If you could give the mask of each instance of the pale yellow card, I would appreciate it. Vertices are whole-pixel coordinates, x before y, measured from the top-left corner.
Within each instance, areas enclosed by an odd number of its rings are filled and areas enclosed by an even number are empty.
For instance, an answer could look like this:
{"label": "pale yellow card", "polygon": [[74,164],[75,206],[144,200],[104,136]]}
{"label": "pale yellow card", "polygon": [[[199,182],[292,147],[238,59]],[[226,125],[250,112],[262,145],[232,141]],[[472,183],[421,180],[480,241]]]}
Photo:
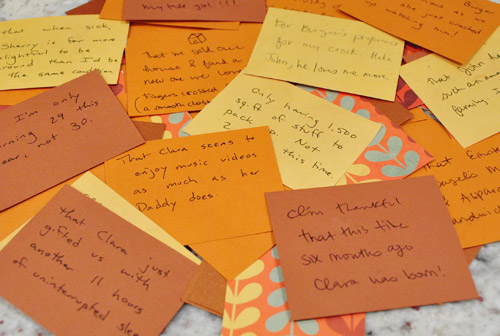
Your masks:
{"label": "pale yellow card", "polygon": [[250,74],[357,94],[387,100],[394,100],[404,45],[403,41],[370,26],[362,22],[276,8],[269,8],[263,26],[249,62],[245,71]]}
{"label": "pale yellow card", "polygon": [[45,17],[0,22],[0,90],[57,86],[94,70],[99,70],[108,84],[116,84],[120,69],[121,61],[128,34],[129,23],[124,22],[98,19],[98,15],[73,15],[75,16]]}
{"label": "pale yellow card", "polygon": [[436,55],[431,54],[402,66],[401,76],[423,101],[463,147],[467,147],[495,134],[500,131],[500,27],[495,32],[468,62],[460,66]]}
{"label": "pale yellow card", "polygon": [[375,136],[381,126],[313,95],[288,83],[244,74],[240,74],[203,109],[183,130],[190,134],[198,134],[263,126],[269,126],[283,183],[293,189],[299,189],[334,185]]}
{"label": "pale yellow card", "polygon": [[[124,219],[183,255],[193,262],[199,265],[202,262],[180,243],[170,235],[163,230],[154,222],[139,211],[127,201],[124,199],[108,186],[91,173],[87,172],[71,185],[72,187],[79,191],[118,215]],[[0,242],[0,251],[24,226],[26,223]]]}

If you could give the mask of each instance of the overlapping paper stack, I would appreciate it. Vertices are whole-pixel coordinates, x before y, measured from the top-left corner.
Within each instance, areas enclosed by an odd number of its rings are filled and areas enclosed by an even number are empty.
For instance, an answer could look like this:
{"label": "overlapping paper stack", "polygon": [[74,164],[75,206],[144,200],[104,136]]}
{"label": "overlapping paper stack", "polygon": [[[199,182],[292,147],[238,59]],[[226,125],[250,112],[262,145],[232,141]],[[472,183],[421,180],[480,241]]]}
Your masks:
{"label": "overlapping paper stack", "polygon": [[95,0],[62,16],[0,22],[0,240],[0,295],[56,335],[159,335],[185,302],[223,317],[222,335],[363,335],[365,313],[479,298],[462,249],[500,241],[500,28],[500,5],[484,0],[459,2],[451,0],[425,1],[358,0],[340,1],[246,0]]}

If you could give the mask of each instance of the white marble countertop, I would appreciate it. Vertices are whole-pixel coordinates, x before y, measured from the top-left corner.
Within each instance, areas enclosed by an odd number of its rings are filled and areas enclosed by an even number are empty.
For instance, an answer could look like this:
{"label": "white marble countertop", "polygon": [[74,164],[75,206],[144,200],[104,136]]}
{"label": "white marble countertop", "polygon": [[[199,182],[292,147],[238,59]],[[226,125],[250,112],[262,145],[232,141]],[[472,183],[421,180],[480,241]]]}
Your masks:
{"label": "white marble countertop", "polygon": [[[475,283],[481,299],[463,302],[451,303],[414,308],[392,310],[367,314],[366,321],[366,335],[374,336],[419,335],[453,336],[457,335],[472,336],[500,336],[500,242],[483,247],[470,267]],[[87,2],[87,0],[0,0],[0,21],[33,17],[63,15],[68,10]],[[189,305],[185,305],[162,334],[170,336],[205,336],[220,335],[221,325],[221,318]],[[0,298],[0,336],[20,335],[31,336],[46,336],[51,334],[9,303]]]}

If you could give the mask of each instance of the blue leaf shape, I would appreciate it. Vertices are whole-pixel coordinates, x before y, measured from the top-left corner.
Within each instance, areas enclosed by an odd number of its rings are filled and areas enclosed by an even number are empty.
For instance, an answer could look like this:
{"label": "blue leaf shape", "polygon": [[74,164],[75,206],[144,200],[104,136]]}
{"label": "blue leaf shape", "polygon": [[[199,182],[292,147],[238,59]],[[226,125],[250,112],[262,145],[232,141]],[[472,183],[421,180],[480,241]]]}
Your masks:
{"label": "blue leaf shape", "polygon": [[267,299],[268,304],[273,307],[279,307],[285,304],[287,300],[287,297],[285,288],[280,288],[270,293]]}
{"label": "blue leaf shape", "polygon": [[169,122],[172,124],[177,124],[181,122],[184,118],[184,112],[179,112],[177,113],[171,113],[168,117]]}
{"label": "blue leaf shape", "polygon": [[283,282],[283,276],[281,268],[281,266],[278,266],[271,271],[269,276],[272,282],[279,283]]}
{"label": "blue leaf shape", "polygon": [[338,94],[338,92],[336,91],[326,90],[326,96],[327,94],[326,100],[330,102],[332,102],[337,98]]}
{"label": "blue leaf shape", "polygon": [[274,246],[272,249],[271,254],[272,252],[272,256],[276,259],[279,259],[279,255],[278,253],[277,246]]}
{"label": "blue leaf shape", "polygon": [[404,156],[405,163],[406,167],[401,167],[393,165],[389,165],[382,167],[381,171],[385,176],[394,177],[400,177],[408,175],[414,172],[419,163],[420,157],[418,153],[414,151],[408,151]]}
{"label": "blue leaf shape", "polygon": [[365,157],[368,161],[373,162],[383,162],[392,160],[393,158],[391,155],[383,152],[377,151],[369,151],[365,153]]}
{"label": "blue leaf shape", "polygon": [[267,319],[265,325],[267,330],[271,332],[278,332],[282,330],[287,325],[290,320],[290,315],[288,310],[286,310],[273,315]]}
{"label": "blue leaf shape", "polygon": [[367,147],[373,146],[378,144],[384,137],[386,133],[386,127],[384,124],[380,123],[381,127],[376,135],[373,140],[369,143]]}
{"label": "blue leaf shape", "polygon": [[402,148],[403,144],[402,139],[396,136],[393,136],[389,138],[387,142],[388,148],[392,157],[395,158],[398,156]]}
{"label": "blue leaf shape", "polygon": [[360,110],[356,111],[356,114],[366,119],[370,120],[370,112],[368,110],[364,109],[358,109]]}
{"label": "blue leaf shape", "polygon": [[352,111],[353,108],[355,104],[355,101],[353,97],[349,96],[346,96],[342,98],[340,103],[342,108],[346,109],[350,111]]}
{"label": "blue leaf shape", "polygon": [[312,92],[316,91],[317,88],[313,87],[300,84],[296,84],[297,87],[301,89],[309,92]]}
{"label": "blue leaf shape", "polygon": [[179,132],[179,136],[182,137],[189,136],[189,134],[185,132],[184,133],[184,129],[191,121],[191,119],[189,120],[184,124]]}
{"label": "blue leaf shape", "polygon": [[297,324],[299,327],[305,334],[310,335],[316,335],[319,331],[319,326],[316,320],[312,319],[308,320],[305,320],[297,321]]}

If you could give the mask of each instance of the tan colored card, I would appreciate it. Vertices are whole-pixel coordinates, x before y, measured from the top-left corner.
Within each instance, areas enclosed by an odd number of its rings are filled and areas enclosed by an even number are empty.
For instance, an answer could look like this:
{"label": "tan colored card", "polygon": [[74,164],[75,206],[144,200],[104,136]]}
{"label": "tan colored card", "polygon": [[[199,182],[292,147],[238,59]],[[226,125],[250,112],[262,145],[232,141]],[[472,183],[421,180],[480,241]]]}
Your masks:
{"label": "tan colored card", "polygon": [[288,83],[248,75],[240,74],[200,113],[196,116],[184,130],[190,134],[195,134],[268,125],[270,129],[280,170],[284,184],[293,189],[297,189],[333,185],[338,181],[375,136],[380,128],[379,124],[368,120],[330,103]]}
{"label": "tan colored card", "polygon": [[394,101],[404,46],[403,41],[362,22],[351,20],[269,7],[266,18],[245,72],[254,75],[362,95],[380,99]]}

